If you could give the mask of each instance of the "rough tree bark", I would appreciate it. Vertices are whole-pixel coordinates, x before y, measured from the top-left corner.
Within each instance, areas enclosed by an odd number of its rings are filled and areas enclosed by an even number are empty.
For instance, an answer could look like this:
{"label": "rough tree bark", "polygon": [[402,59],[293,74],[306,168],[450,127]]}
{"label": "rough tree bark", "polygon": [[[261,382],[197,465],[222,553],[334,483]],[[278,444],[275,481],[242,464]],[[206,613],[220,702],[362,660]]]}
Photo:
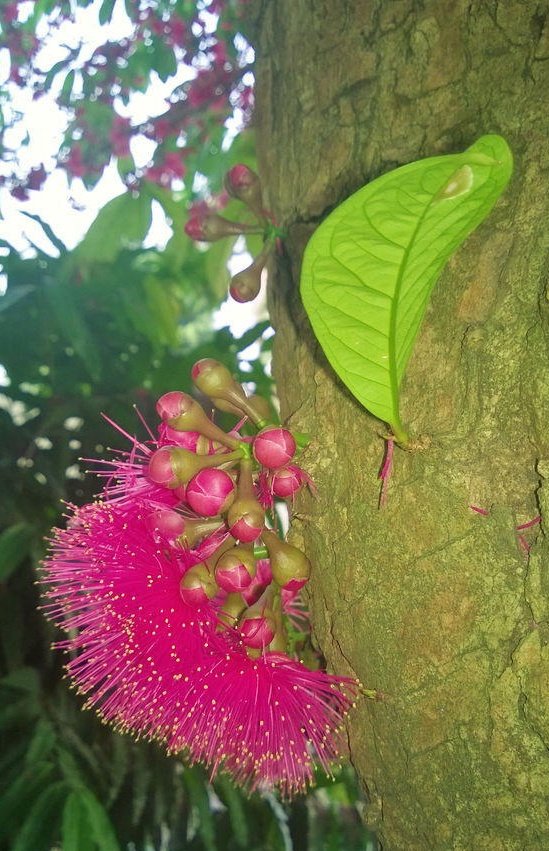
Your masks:
{"label": "rough tree bark", "polygon": [[[386,696],[379,702],[363,699],[349,721],[351,758],[369,794],[368,820],[387,851],[549,849],[549,577],[547,525],[549,521],[549,309],[547,288],[549,128],[549,20],[547,3],[486,0],[266,0],[258,6],[256,47],[259,153],[270,206],[289,231],[285,255],[276,261],[270,295],[276,338],[274,368],[284,415],[293,427],[315,435],[306,460],[318,485],[319,497],[301,502],[306,518],[297,529],[315,566],[311,590],[315,633],[331,666],[340,673],[351,671]],[[489,218],[454,257],[437,285],[401,393],[403,420],[416,435],[430,435],[431,445],[423,452],[398,452],[386,510],[377,510],[383,426],[360,408],[338,381],[314,341],[297,292],[302,251],[315,226],[332,207],[377,175],[420,157],[460,151],[488,131],[503,134],[514,151],[516,167],[512,184]],[[540,513],[543,521],[529,555],[523,550],[514,527]],[[471,511],[470,504],[492,509],[486,518]]]}

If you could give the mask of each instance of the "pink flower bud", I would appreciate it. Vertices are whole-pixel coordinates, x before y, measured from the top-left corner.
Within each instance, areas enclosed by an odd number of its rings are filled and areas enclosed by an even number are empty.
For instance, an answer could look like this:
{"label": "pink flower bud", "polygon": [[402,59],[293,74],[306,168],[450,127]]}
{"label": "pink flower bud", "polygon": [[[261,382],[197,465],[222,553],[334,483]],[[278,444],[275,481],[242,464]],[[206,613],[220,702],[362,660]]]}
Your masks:
{"label": "pink flower bud", "polygon": [[151,456],[148,466],[147,474],[149,479],[156,484],[171,488],[175,487],[179,484],[172,461],[172,451],[177,447],[169,446],[165,446],[155,451]]}
{"label": "pink flower bud", "polygon": [[255,541],[260,537],[263,527],[259,522],[259,515],[255,513],[248,513],[240,516],[232,522],[229,519],[229,530],[231,535],[237,540],[243,543],[250,543]]}
{"label": "pink flower bud", "polygon": [[269,553],[272,575],[276,584],[283,588],[290,585],[290,589],[297,586],[289,584],[297,582],[303,585],[309,580],[311,565],[308,559],[302,551],[282,540],[270,530],[263,530],[262,539]]}
{"label": "pink flower bud", "polygon": [[236,539],[242,542],[249,543],[255,541],[260,535],[264,525],[265,513],[256,496],[252,473],[252,459],[241,459],[237,488],[237,497],[229,509],[227,516],[227,521],[231,535]]}
{"label": "pink flower bud", "polygon": [[232,197],[236,198],[244,203],[259,217],[263,217],[261,190],[261,183],[258,175],[244,164],[237,164],[230,169],[226,174],[224,183],[228,194]]}
{"label": "pink flower bud", "polygon": [[[177,539],[176,544],[186,550],[195,548],[200,545],[202,558],[207,558],[214,552],[220,542],[216,537],[218,533],[224,531],[224,526],[222,517],[208,519],[185,519],[185,524],[183,532]],[[212,542],[213,550],[205,546],[206,542],[205,539]]]}
{"label": "pink flower bud", "polygon": [[211,598],[217,594],[218,590],[217,586],[207,567],[204,563],[199,563],[186,572],[180,583],[180,594],[184,602],[193,606],[199,606],[207,604]]}
{"label": "pink flower bud", "polygon": [[274,638],[275,634],[275,626],[272,618],[265,616],[245,618],[240,623],[239,628],[243,642],[246,646],[259,649],[268,646]]}
{"label": "pink flower bud", "polygon": [[272,581],[272,576],[269,559],[259,559],[256,563],[256,572],[249,586],[242,591],[242,596],[249,607],[260,598],[262,594]]}
{"label": "pink flower bud", "polygon": [[222,410],[236,411],[247,415],[256,425],[263,424],[263,415],[261,411],[256,410],[255,405],[250,403],[242,387],[233,377],[225,365],[211,358],[204,358],[195,363],[191,371],[193,381],[198,389],[207,396]]}
{"label": "pink flower bud", "polygon": [[215,566],[215,575],[216,581],[220,588],[230,593],[235,593],[240,592],[251,584],[252,579],[255,574],[255,561],[252,550],[242,547],[233,547],[221,555]]}
{"label": "pink flower bud", "polygon": [[253,452],[254,456],[259,463],[268,468],[273,469],[285,466],[294,456],[296,449],[296,443],[290,431],[281,427],[273,426],[268,426],[258,433],[253,442]]}
{"label": "pink flower bud", "polygon": [[271,490],[274,495],[280,498],[287,498],[293,496],[300,488],[305,480],[300,469],[297,465],[290,465],[278,469],[271,474],[270,481]]}
{"label": "pink flower bud", "polygon": [[172,428],[163,422],[159,427],[158,434],[158,442],[160,446],[171,445],[181,446],[196,454],[208,454],[211,448],[210,441],[198,432],[183,432]]}
{"label": "pink flower bud", "polygon": [[155,537],[169,541],[173,541],[184,532],[185,522],[183,516],[174,510],[166,508],[167,509],[158,509],[152,512],[146,519],[146,525]]}
{"label": "pink flower bud", "polygon": [[228,171],[225,177],[225,187],[229,195],[241,200],[241,193],[245,193],[249,191],[251,187],[257,187],[260,181],[258,175],[245,164],[236,164]]}
{"label": "pink flower bud", "polygon": [[177,417],[191,408],[195,400],[189,394],[179,391],[172,391],[165,394],[158,399],[156,406],[157,413],[164,422],[168,422],[172,419]]}
{"label": "pink flower bud", "polygon": [[190,480],[186,488],[186,500],[192,509],[198,514],[209,517],[224,513],[234,499],[235,487],[234,481],[228,473],[221,469],[202,469]]}
{"label": "pink flower bud", "polygon": [[199,432],[210,439],[234,449],[239,446],[239,441],[234,437],[227,434],[210,420],[199,403],[188,394],[178,391],[173,391],[162,396],[157,403],[157,411],[160,416],[172,429],[185,432]]}
{"label": "pink flower bud", "polygon": [[238,273],[232,277],[229,289],[229,293],[234,300],[240,303],[246,303],[255,299],[260,292],[262,268],[258,268],[253,262],[249,267]]}
{"label": "pink flower bud", "polygon": [[244,233],[256,233],[260,231],[258,227],[239,222],[233,222],[215,213],[209,213],[203,216],[193,216],[187,222],[184,229],[186,234],[194,240],[205,242],[213,242],[225,237],[238,235]]}
{"label": "pink flower bud", "polygon": [[164,446],[153,453],[149,461],[148,470],[148,478],[157,484],[173,489],[182,484],[186,485],[201,469],[219,467],[240,460],[242,456],[239,450],[227,453],[217,453],[209,455],[196,455],[192,452],[182,447],[176,446]]}

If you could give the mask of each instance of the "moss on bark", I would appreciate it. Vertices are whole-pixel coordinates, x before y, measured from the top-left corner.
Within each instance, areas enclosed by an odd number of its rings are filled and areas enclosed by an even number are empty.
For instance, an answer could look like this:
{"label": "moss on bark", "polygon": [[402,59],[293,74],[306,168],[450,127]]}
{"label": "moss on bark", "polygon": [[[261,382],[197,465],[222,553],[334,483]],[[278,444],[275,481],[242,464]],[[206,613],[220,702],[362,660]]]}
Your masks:
{"label": "moss on bark", "polygon": [[[303,514],[312,516],[299,529],[315,567],[311,587],[315,634],[334,669],[355,672],[365,685],[385,693],[382,702],[362,701],[350,721],[351,757],[369,794],[368,819],[388,851],[541,849],[549,847],[549,558],[543,523],[527,556],[514,527],[539,513],[549,522],[549,308],[547,290],[549,127],[549,20],[547,3],[395,0],[391,2],[267,0],[257,8],[258,129],[261,170],[276,216],[290,230],[285,253],[272,272],[270,299],[276,331],[274,366],[284,415],[295,428],[315,435],[305,461],[318,483],[319,499],[302,501]],[[429,435],[429,446],[421,452],[397,452],[387,509],[377,510],[383,426],[361,409],[338,382],[312,337],[297,291],[303,247],[317,222],[348,194],[385,171],[420,157],[461,150],[488,131],[503,134],[515,152],[516,170],[511,186],[490,217],[452,259],[435,290],[402,390],[402,418],[416,435]],[[470,504],[492,509],[487,517],[471,512]]]}

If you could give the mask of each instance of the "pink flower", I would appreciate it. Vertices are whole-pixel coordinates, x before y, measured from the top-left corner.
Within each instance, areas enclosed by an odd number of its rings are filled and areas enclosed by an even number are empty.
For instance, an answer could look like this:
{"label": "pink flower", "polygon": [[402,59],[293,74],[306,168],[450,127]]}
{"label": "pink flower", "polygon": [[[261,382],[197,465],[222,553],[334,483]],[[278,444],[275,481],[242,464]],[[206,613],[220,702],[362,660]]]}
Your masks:
{"label": "pink flower", "polygon": [[[165,459],[164,448],[152,434],[144,444],[128,436],[132,449],[101,465],[99,475],[105,480],[100,500],[80,508],[71,507],[66,529],[55,531],[43,569],[47,614],[67,635],[57,646],[71,652],[67,670],[78,691],[103,719],[122,729],[158,740],[171,752],[185,751],[191,761],[204,762],[213,776],[220,770],[228,771],[236,781],[251,789],[278,787],[286,797],[301,791],[313,781],[315,759],[328,771],[341,743],[341,725],[356,692],[356,681],[309,670],[284,653],[268,651],[271,640],[279,641],[280,600],[278,588],[272,584],[273,572],[282,570],[276,559],[290,547],[270,532],[264,532],[274,567],[266,560],[255,561],[252,547],[230,547],[225,516],[209,517],[188,492],[199,474],[183,489],[165,487],[164,476],[173,474],[170,451],[160,485],[150,478],[151,459]],[[303,618],[290,581],[280,597],[294,624]],[[247,481],[252,461],[241,462],[240,487]],[[223,618],[233,597],[236,601],[236,615]],[[214,467],[203,470],[207,475],[221,473],[233,484],[230,475]],[[231,575],[231,553],[236,556],[236,572]],[[178,447],[177,452],[192,455],[192,450]],[[245,591],[247,611],[239,590]]]}

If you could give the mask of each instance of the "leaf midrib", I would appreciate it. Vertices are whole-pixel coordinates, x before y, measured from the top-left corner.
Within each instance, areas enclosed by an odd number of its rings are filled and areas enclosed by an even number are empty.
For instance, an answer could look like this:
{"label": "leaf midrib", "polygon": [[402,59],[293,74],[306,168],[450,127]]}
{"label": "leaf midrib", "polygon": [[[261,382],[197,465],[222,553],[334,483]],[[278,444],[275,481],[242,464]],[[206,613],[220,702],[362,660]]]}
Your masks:
{"label": "leaf midrib", "polygon": [[431,197],[417,222],[408,244],[405,249],[400,263],[394,292],[391,300],[388,347],[389,351],[389,375],[392,407],[394,414],[394,422],[389,425],[402,429],[399,413],[399,392],[396,351],[396,336],[399,296],[402,286],[407,263],[418,233],[435,199],[442,189],[448,182],[450,178],[446,177],[437,190]]}

